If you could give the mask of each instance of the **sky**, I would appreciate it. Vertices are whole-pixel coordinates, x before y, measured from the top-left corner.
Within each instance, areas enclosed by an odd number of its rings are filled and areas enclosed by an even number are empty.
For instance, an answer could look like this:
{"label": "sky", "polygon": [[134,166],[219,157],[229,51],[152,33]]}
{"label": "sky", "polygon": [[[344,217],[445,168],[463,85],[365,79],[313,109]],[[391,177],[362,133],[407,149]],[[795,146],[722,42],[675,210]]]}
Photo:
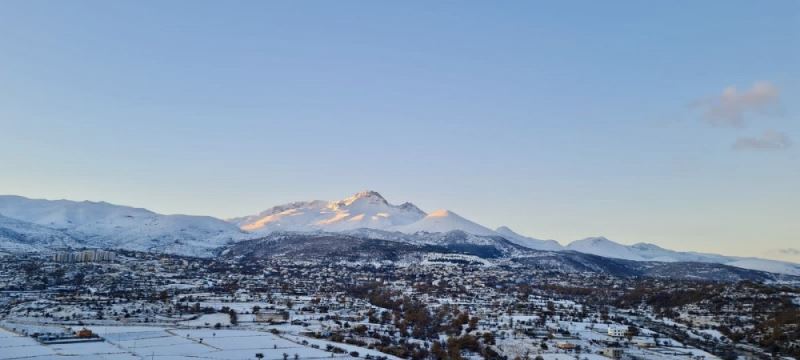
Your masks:
{"label": "sky", "polygon": [[800,261],[800,2],[796,1],[436,1],[9,1],[0,1],[0,192],[37,198],[105,201],[168,213],[201,214],[224,218],[252,214],[272,206],[298,200],[343,198],[365,189],[377,190],[392,203],[411,201],[427,211],[446,208],[489,227],[507,225],[521,234],[563,242],[600,235],[621,243],[651,242],[667,248]]}

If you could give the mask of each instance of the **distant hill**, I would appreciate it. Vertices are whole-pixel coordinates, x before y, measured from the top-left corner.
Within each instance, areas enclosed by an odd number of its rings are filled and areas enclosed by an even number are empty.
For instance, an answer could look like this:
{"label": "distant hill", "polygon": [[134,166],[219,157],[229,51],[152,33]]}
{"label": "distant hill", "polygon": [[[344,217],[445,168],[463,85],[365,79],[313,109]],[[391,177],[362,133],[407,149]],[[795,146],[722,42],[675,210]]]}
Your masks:
{"label": "distant hill", "polygon": [[[653,244],[624,245],[602,237],[594,237],[574,241],[564,246],[554,240],[542,240],[519,234],[504,225],[494,230],[447,210],[439,210],[428,213],[409,202],[394,206],[376,191],[363,191],[341,200],[331,201],[300,201],[272,207],[258,214],[231,219],[226,221],[207,216],[163,215],[149,210],[100,202],[32,199],[12,195],[0,196],[0,252],[7,253],[89,247],[161,252],[195,256],[211,256],[220,248],[244,240],[269,237],[273,234],[289,234],[337,233],[353,239],[367,239],[393,242],[416,246],[438,246],[454,251],[458,248],[471,251],[478,249],[485,254],[491,253],[506,258],[517,257],[529,250],[542,251],[552,258],[552,253],[578,253],[596,255],[604,258],[649,263],[692,263],[721,264],[746,269],[800,276],[800,265],[781,261],[669,250]],[[556,255],[564,259],[574,255]],[[360,248],[354,247],[351,251],[358,252]]]}

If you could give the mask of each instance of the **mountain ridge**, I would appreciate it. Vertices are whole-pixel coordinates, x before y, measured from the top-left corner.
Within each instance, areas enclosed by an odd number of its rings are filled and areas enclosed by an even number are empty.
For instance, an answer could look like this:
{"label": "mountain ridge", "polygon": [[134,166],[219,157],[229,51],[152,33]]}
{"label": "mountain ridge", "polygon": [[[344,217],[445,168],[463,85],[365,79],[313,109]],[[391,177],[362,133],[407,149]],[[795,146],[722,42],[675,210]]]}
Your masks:
{"label": "mountain ridge", "polygon": [[[118,248],[197,255],[210,254],[212,249],[248,236],[235,226],[225,221],[208,216],[174,215],[162,215],[143,208],[137,208],[101,202],[33,199],[17,196],[2,195],[0,199],[0,213],[5,217],[58,231],[71,238],[81,240],[76,246]],[[40,242],[39,247],[49,245]]]}
{"label": "mountain ridge", "polygon": [[359,228],[373,228],[383,230],[398,226],[406,225],[424,218],[427,214],[414,205],[407,202],[400,205],[391,204],[377,192],[366,190],[344,199],[335,201],[316,200],[296,202],[275,206],[257,214],[228,219],[228,221],[238,226],[243,230],[255,233],[266,234],[276,231],[313,231],[317,230],[340,231],[352,230]]}
{"label": "mountain ridge", "polygon": [[395,241],[429,245],[449,241],[480,246],[492,246],[509,249],[499,238],[515,246],[549,252],[572,251],[610,258],[643,262],[688,262],[724,264],[752,270],[759,270],[800,276],[800,265],[782,261],[669,250],[653,244],[643,243],[624,245],[602,237],[591,237],[570,242],[565,246],[554,240],[542,240],[518,234],[504,225],[493,230],[448,210],[438,210],[427,213],[409,201],[393,206],[377,191],[362,191],[344,199],[335,201],[316,200],[295,202],[271,207],[255,215],[223,220],[208,216],[162,215],[143,208],[116,205],[105,202],[32,199],[14,195],[0,195],[0,251],[38,251],[61,247],[100,247],[162,252],[198,256],[209,256],[218,248],[244,240],[262,237],[275,232],[297,232],[301,233],[332,232]]}
{"label": "mountain ridge", "polygon": [[[735,264],[746,269],[777,271],[793,275],[800,275],[800,265],[782,261],[756,258],[747,258],[695,252],[683,252],[666,249],[653,244],[639,243],[632,245],[624,245],[600,236],[575,240],[564,245],[554,240],[542,240],[519,234],[504,225],[493,230],[478,223],[463,217],[449,210],[440,209],[427,214],[422,210],[418,210],[424,217],[400,226],[371,226],[362,222],[344,229],[340,229],[327,223],[313,224],[303,224],[293,223],[291,228],[275,226],[273,230],[265,227],[261,234],[268,234],[272,231],[283,231],[288,230],[304,232],[327,231],[349,232],[363,228],[368,229],[409,234],[420,233],[438,233],[459,230],[482,236],[501,236],[516,244],[537,250],[556,251],[574,251],[618,259],[637,261],[679,262],[684,261],[726,264]],[[380,203],[392,206],[381,194],[367,189],[343,200],[326,202],[318,200],[312,202],[333,204],[350,203],[350,199],[373,197]],[[343,216],[332,213],[322,213],[320,217],[335,223],[352,215]],[[297,202],[275,207],[289,212],[285,215],[294,215],[291,204],[306,204],[310,202]],[[405,202],[417,209],[415,205]],[[245,225],[244,230],[249,230]],[[275,220],[270,218],[268,222]]]}
{"label": "mountain ridge", "polygon": [[520,245],[539,250],[544,250],[559,251],[564,249],[563,245],[554,240],[543,240],[525,236],[517,233],[508,227],[506,226],[500,226],[494,230],[499,234]]}

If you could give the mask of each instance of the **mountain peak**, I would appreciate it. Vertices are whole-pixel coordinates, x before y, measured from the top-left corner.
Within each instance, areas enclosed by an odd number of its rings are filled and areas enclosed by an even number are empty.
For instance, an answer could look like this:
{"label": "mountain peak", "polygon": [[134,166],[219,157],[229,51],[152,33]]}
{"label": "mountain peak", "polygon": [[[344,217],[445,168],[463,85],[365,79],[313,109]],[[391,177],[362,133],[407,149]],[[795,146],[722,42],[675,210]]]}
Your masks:
{"label": "mountain peak", "polygon": [[657,245],[649,243],[645,243],[641,242],[630,246],[637,249],[646,250],[665,250],[665,249]]}
{"label": "mountain peak", "polygon": [[610,240],[601,236],[596,237],[588,237],[584,239],[574,241],[566,246],[568,249],[591,254],[607,257],[638,261],[644,261],[644,258],[627,246]]}
{"label": "mountain peak", "polygon": [[391,204],[377,191],[366,190],[341,200],[325,201],[298,202],[280,206],[259,214],[229,220],[244,230],[262,232],[266,233],[276,231],[346,231],[361,228],[384,230],[416,222],[427,215],[413,204],[407,203],[398,206]]}
{"label": "mountain peak", "polygon": [[430,213],[428,216],[432,218],[443,217],[449,217],[453,216],[458,217],[458,215],[446,209],[439,209]]}
{"label": "mountain peak", "polygon": [[415,212],[423,216],[424,216],[428,215],[418,207],[412,203],[408,202],[404,202],[397,207],[411,212]]}
{"label": "mountain peak", "polygon": [[595,237],[588,237],[580,241],[590,242],[597,243],[616,243],[603,236],[597,236]]}
{"label": "mountain peak", "polygon": [[349,205],[359,200],[364,199],[372,200],[378,202],[384,203],[388,203],[386,199],[382,195],[376,191],[370,190],[366,190],[357,193],[341,201],[346,205]]}
{"label": "mountain peak", "polygon": [[451,211],[444,209],[440,209],[430,213],[419,221],[404,226],[396,227],[395,230],[406,233],[428,232],[429,233],[446,233],[454,230],[458,230],[475,235],[490,236],[498,235],[495,232],[478,224],[464,218]]}
{"label": "mountain peak", "polygon": [[542,240],[522,235],[514,231],[507,226],[500,226],[494,230],[501,236],[512,242],[529,248],[538,250],[557,251],[564,249],[561,244],[554,240]]}
{"label": "mountain peak", "polygon": [[495,229],[495,231],[502,234],[503,233],[507,233],[509,234],[520,235],[517,233],[507,226],[500,226]]}

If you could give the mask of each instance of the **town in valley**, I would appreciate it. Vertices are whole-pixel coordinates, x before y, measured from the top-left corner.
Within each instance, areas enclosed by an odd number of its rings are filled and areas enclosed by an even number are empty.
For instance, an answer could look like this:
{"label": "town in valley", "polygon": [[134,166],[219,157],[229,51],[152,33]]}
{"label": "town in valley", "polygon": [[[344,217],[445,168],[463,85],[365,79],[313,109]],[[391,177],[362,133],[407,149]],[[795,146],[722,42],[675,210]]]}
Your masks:
{"label": "town in valley", "polygon": [[542,269],[516,261],[491,261],[469,254],[426,254],[398,261],[349,261],[345,258],[315,261],[276,256],[259,260],[236,257],[200,258],[132,251],[89,250],[22,256],[4,256],[0,266],[0,359],[36,357],[52,358],[113,359],[306,359],[331,358],[400,359],[720,359],[793,357],[800,354],[798,322],[800,293],[796,279],[766,284],[748,280],[734,282],[701,280],[613,276],[594,272],[572,272]]}

